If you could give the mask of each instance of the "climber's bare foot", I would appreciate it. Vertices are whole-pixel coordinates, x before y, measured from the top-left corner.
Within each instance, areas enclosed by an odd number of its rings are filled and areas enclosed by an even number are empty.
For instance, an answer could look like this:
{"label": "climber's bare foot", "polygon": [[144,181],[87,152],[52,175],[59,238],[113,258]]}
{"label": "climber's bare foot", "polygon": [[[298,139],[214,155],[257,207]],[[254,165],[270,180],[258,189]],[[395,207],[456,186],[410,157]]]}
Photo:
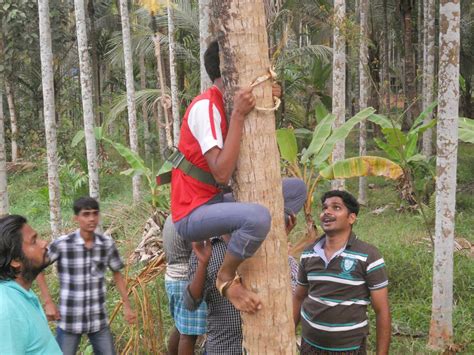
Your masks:
{"label": "climber's bare foot", "polygon": [[[261,302],[258,296],[253,292],[247,289],[241,284],[240,280],[234,279],[230,285],[231,286],[226,287],[222,295],[227,298],[234,306],[237,310],[253,314],[262,308]],[[226,283],[218,279],[217,278],[216,285],[219,290],[219,285]]]}

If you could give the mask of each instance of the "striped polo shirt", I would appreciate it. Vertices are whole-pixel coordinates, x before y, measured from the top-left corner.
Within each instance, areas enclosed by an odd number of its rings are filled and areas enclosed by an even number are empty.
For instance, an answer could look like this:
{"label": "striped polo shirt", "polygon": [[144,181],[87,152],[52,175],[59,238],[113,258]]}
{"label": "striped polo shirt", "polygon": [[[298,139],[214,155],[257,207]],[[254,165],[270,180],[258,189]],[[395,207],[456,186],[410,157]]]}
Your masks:
{"label": "striped polo shirt", "polygon": [[336,252],[329,261],[325,259],[324,251],[325,235],[305,250],[301,255],[298,279],[298,284],[308,287],[308,295],[303,302],[301,309],[302,337],[310,344],[318,349],[330,351],[352,351],[357,350],[368,333],[367,307],[370,303],[370,291],[387,287],[388,281],[384,261],[379,252],[375,247],[358,239],[356,235],[352,233],[345,247]]}

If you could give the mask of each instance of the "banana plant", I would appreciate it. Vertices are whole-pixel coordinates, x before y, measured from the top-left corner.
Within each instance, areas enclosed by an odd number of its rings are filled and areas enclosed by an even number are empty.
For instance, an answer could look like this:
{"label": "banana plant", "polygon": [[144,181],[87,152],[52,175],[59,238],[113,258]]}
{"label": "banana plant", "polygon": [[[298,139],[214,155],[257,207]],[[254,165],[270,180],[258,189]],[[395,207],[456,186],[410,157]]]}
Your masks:
{"label": "banana plant", "polygon": [[[111,139],[104,136],[102,127],[95,127],[94,132],[97,141],[100,141],[108,144],[116,150],[122,158],[126,161],[130,168],[120,173],[123,175],[132,176],[136,174],[144,176],[150,192],[151,198],[151,203],[154,208],[169,209],[169,200],[165,197],[169,194],[160,193],[168,187],[164,186],[158,187],[155,179],[156,173],[153,169],[147,166],[143,159],[129,148],[120,143],[112,141]],[[78,131],[72,141],[71,146],[74,147],[81,142],[84,137],[84,131]]]}
{"label": "banana plant", "polygon": [[[385,158],[366,156],[347,159],[331,164],[331,156],[336,142],[346,138],[354,127],[364,120],[369,120],[384,127],[389,127],[391,124],[389,120],[380,115],[376,115],[374,108],[367,108],[361,111],[337,128],[333,128],[335,116],[326,112],[325,107],[321,105],[315,109],[319,123],[313,132],[306,130],[295,130],[291,128],[277,129],[277,140],[280,152],[284,165],[290,174],[303,180],[308,188],[308,197],[304,209],[306,219],[307,235],[305,239],[314,239],[316,235],[315,223],[311,212],[312,202],[312,197],[319,181],[323,178],[330,179],[356,177],[374,175],[383,176],[393,179],[397,179],[404,173],[399,165]],[[311,144],[300,152],[298,151],[297,136],[303,135],[312,134]]]}
{"label": "banana plant", "polygon": [[[435,118],[426,124],[423,123],[425,116],[431,113],[437,105],[437,102],[433,102],[417,117],[412,126],[407,132],[403,132],[400,127],[394,123],[389,126],[382,126],[383,139],[373,138],[378,147],[384,151],[389,159],[398,164],[403,168],[404,176],[398,187],[402,199],[406,201],[413,206],[418,204],[416,196],[419,193],[428,198],[431,194],[431,190],[434,185],[434,171],[432,159],[421,154],[418,143],[420,138],[425,131],[435,126],[437,122]],[[378,118],[384,118],[380,114]]]}

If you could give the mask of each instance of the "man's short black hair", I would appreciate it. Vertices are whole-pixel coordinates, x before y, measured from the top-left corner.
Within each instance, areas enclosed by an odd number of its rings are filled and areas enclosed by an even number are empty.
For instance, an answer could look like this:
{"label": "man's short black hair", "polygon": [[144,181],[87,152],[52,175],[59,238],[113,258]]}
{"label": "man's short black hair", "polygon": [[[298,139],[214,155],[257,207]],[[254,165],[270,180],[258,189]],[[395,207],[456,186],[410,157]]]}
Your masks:
{"label": "man's short black hair", "polygon": [[28,222],[25,217],[18,215],[10,215],[0,219],[0,280],[10,280],[15,279],[20,270],[17,270],[10,265],[13,260],[18,259],[23,259],[23,248],[22,250],[23,238],[21,231],[22,227]]}
{"label": "man's short black hair", "polygon": [[75,201],[74,200],[73,206],[74,214],[77,215],[83,210],[99,210],[99,204],[94,198],[87,196],[83,197],[81,197]]}
{"label": "man's short black hair", "polygon": [[321,203],[324,204],[325,200],[332,197],[340,197],[342,200],[344,204],[350,212],[356,214],[354,215],[358,215],[360,209],[360,205],[356,198],[351,194],[346,191],[336,190],[332,190],[323,194],[321,198]]}
{"label": "man's short black hair", "polygon": [[221,77],[220,66],[219,50],[219,46],[217,41],[212,41],[209,45],[207,49],[204,54],[204,60],[205,68],[212,82]]}

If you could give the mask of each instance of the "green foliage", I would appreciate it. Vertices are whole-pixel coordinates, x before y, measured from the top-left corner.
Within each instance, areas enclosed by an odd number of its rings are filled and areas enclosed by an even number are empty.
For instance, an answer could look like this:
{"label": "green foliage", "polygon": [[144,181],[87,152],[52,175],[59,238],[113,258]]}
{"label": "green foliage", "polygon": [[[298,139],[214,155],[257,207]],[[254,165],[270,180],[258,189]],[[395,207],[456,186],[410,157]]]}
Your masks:
{"label": "green foliage", "polygon": [[61,161],[59,167],[59,174],[61,197],[61,207],[66,209],[70,209],[72,205],[73,201],[80,197],[88,194],[88,175],[82,169],[78,168],[78,164],[76,160],[73,160],[69,162]]}
{"label": "green foliage", "polygon": [[399,178],[403,173],[401,167],[397,164],[388,159],[372,156],[361,156],[353,158],[345,159],[336,162],[319,172],[320,175],[326,179],[330,180],[337,179],[346,179],[354,177],[369,176],[383,176],[383,177],[395,180]]}
{"label": "green foliage", "polygon": [[474,143],[474,119],[470,119],[461,117],[460,119],[459,117],[459,139],[467,143]]}

